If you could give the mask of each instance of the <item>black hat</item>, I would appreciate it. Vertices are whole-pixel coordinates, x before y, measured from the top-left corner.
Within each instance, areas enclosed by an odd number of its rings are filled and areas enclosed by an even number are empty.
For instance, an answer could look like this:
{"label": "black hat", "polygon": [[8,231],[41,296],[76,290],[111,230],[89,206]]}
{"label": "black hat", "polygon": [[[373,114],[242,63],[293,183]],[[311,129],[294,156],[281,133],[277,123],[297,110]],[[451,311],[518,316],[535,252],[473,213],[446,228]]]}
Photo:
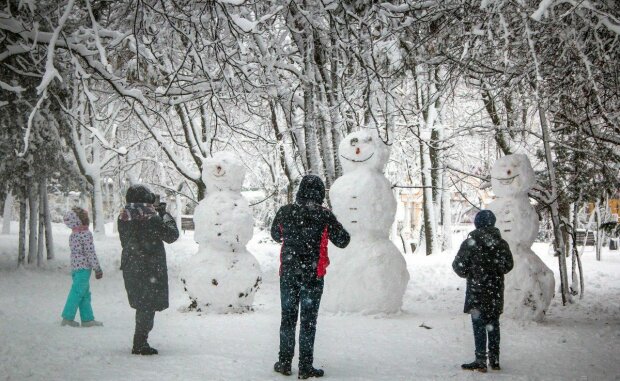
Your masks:
{"label": "black hat", "polygon": [[322,204],[325,196],[325,187],[323,181],[318,176],[314,175],[307,175],[302,178],[298,191],[296,195],[296,201],[299,203],[306,203],[310,201],[318,204]]}
{"label": "black hat", "polygon": [[496,218],[492,211],[488,210],[482,210],[475,216],[474,223],[476,228],[491,227],[495,225],[496,219]]}
{"label": "black hat", "polygon": [[145,185],[139,184],[135,184],[130,187],[127,191],[126,196],[126,203],[147,203],[151,204],[155,202],[155,196]]}

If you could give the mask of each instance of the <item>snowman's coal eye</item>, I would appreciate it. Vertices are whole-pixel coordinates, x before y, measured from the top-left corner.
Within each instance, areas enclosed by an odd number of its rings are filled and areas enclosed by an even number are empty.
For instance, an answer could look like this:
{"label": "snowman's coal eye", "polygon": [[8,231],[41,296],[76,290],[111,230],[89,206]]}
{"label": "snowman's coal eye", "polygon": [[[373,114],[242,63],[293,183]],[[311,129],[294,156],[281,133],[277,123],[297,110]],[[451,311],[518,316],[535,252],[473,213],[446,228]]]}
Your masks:
{"label": "snowman's coal eye", "polygon": [[352,138],[354,139],[351,139],[350,143],[352,146],[356,146],[358,144],[359,140],[356,138]]}
{"label": "snowman's coal eye", "polygon": [[372,137],[368,136],[370,137],[368,137],[363,141],[367,143],[373,142],[372,141]]}

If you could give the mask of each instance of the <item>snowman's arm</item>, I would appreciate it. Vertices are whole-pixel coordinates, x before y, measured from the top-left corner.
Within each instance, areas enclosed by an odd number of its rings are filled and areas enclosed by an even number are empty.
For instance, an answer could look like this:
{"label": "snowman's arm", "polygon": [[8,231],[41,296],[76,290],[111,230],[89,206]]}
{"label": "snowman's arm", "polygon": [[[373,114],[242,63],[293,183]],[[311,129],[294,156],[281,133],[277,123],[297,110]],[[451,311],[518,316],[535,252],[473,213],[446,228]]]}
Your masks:
{"label": "snowman's arm", "polygon": [[502,274],[506,274],[511,271],[514,265],[513,258],[509,245],[503,238],[500,242],[499,246],[498,257],[499,255],[498,262],[498,271]]}
{"label": "snowman's arm", "polygon": [[474,247],[475,243],[472,238],[468,238],[462,243],[452,264],[453,270],[459,277],[466,278],[468,277],[471,265],[470,252],[472,247]]}
{"label": "snowman's arm", "polygon": [[345,248],[349,244],[350,240],[350,235],[343,226],[337,219],[331,211],[327,210],[328,214],[328,222],[327,226],[329,239],[335,246],[341,248]]}
{"label": "snowman's arm", "polygon": [[272,223],[270,231],[272,239],[278,243],[282,242],[282,227],[281,229],[282,221],[282,208],[280,208],[276,214],[276,215]]}

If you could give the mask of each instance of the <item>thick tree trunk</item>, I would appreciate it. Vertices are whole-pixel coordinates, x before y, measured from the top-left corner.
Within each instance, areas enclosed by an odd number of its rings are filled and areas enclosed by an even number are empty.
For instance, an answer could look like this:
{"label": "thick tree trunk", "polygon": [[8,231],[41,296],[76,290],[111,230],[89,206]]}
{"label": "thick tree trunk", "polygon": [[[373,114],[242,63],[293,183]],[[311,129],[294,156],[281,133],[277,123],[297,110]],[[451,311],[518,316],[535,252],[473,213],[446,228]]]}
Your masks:
{"label": "thick tree trunk", "polygon": [[12,218],[14,201],[14,197],[10,190],[8,190],[4,203],[3,216],[3,221],[2,234],[10,234],[10,227]]}
{"label": "thick tree trunk", "polygon": [[20,208],[19,213],[19,225],[18,248],[18,266],[22,266],[25,264],[26,256],[26,234],[27,208],[27,204],[25,199],[21,196],[19,203]]}
{"label": "thick tree trunk", "polygon": [[549,136],[548,125],[544,110],[539,107],[539,116],[541,125],[546,162],[548,168],[551,191],[550,199],[552,200],[550,205],[554,234],[554,246],[559,263],[560,283],[560,288],[563,305],[566,305],[569,297],[567,269],[566,262],[566,256],[563,251],[565,247],[560,218],[559,211],[557,191],[557,181],[555,175],[555,169],[552,156]]}
{"label": "thick tree trunk", "polygon": [[29,265],[35,262],[37,255],[37,245],[38,239],[37,235],[38,219],[38,193],[36,184],[31,180],[28,187],[29,220],[29,229],[28,252],[28,256],[27,261]]}
{"label": "thick tree trunk", "polygon": [[428,149],[422,141],[420,143],[420,156],[422,172],[423,196],[423,208],[424,230],[426,251],[426,255],[435,254],[437,245],[435,227],[436,225],[435,220],[434,201],[433,203],[431,177],[429,165],[431,160],[428,156]]}
{"label": "thick tree trunk", "polygon": [[101,178],[98,173],[94,176],[92,176],[92,193],[91,197],[92,205],[92,211],[93,229],[94,235],[100,237],[105,236],[105,223],[103,203],[103,196],[102,189]]}

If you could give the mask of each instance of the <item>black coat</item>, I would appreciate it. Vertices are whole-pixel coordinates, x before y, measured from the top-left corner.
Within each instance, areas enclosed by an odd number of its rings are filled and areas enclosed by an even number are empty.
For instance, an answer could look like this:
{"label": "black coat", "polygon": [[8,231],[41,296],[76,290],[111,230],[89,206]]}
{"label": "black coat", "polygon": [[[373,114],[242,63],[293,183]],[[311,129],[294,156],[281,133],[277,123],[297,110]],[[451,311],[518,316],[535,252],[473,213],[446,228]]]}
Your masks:
{"label": "black coat", "polygon": [[513,258],[508,243],[501,238],[500,231],[494,227],[484,227],[471,232],[466,240],[462,244],[452,264],[455,273],[461,277],[467,278],[467,287],[465,301],[464,312],[468,313],[477,310],[484,316],[489,318],[498,317],[503,311],[504,295],[504,277],[513,267]]}
{"label": "black coat", "polygon": [[130,306],[136,310],[160,311],[169,307],[168,275],[167,271],[166,254],[163,242],[172,243],[178,239],[179,233],[174,219],[167,213],[162,216],[156,214],[146,219],[118,220],[118,229],[122,247],[121,269]]}
{"label": "black coat", "polygon": [[294,204],[285,205],[278,210],[271,227],[271,236],[277,242],[282,242],[280,257],[280,275],[296,274],[303,274],[312,277],[323,277],[329,264],[327,249],[328,240],[338,247],[343,248],[347,246],[350,240],[350,235],[330,210],[321,206],[324,196],[324,186],[318,177],[309,175],[303,178]]}

